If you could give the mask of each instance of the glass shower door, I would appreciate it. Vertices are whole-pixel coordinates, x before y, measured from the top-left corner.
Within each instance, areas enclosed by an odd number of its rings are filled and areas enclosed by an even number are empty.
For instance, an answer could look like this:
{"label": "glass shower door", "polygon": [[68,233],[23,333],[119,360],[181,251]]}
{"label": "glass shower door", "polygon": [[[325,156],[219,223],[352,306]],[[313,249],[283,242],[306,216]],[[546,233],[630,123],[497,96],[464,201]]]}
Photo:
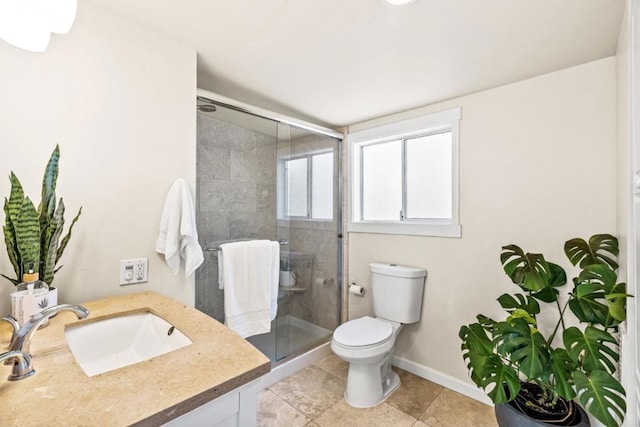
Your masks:
{"label": "glass shower door", "polygon": [[278,360],[289,355],[299,353],[327,339],[339,323],[341,276],[340,278],[341,243],[338,237],[340,231],[339,156],[340,140],[292,126],[280,123],[278,127],[277,160],[277,237],[289,241],[288,246],[281,253],[280,291],[282,299],[278,314],[278,339],[276,343],[276,353]]}
{"label": "glass shower door", "polygon": [[[246,338],[274,362],[307,349],[326,339],[338,325],[340,305],[340,244],[338,237],[340,222],[339,195],[339,140],[224,106],[206,103],[206,108],[198,108],[197,173],[197,220],[200,242],[204,246],[231,240],[265,239],[282,241],[279,268],[278,310],[269,333]],[[204,265],[196,273],[196,308],[224,323],[224,290],[219,289],[218,258],[216,252],[206,252]]]}

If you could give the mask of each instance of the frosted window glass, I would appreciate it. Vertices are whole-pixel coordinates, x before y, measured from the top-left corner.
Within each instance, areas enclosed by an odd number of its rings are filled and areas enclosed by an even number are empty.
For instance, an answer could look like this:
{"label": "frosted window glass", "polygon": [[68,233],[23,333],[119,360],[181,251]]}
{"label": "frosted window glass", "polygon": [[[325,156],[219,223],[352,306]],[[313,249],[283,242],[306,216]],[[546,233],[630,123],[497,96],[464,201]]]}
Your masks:
{"label": "frosted window glass", "polygon": [[307,158],[301,158],[285,161],[285,177],[287,189],[285,196],[286,200],[285,207],[285,216],[296,216],[307,217],[307,202],[308,198],[307,187],[308,172]]}
{"label": "frosted window glass", "polygon": [[407,208],[406,217],[416,219],[426,218],[439,219],[452,219],[452,132],[438,134],[407,140],[406,145]]}
{"label": "frosted window glass", "polygon": [[333,153],[320,154],[312,156],[312,169],[311,190],[312,200],[311,204],[312,208],[312,218],[317,219],[332,219],[333,213]]}
{"label": "frosted window glass", "polygon": [[396,221],[400,219],[400,212],[402,205],[402,180],[401,141],[392,141],[362,147],[362,220],[387,220]]}

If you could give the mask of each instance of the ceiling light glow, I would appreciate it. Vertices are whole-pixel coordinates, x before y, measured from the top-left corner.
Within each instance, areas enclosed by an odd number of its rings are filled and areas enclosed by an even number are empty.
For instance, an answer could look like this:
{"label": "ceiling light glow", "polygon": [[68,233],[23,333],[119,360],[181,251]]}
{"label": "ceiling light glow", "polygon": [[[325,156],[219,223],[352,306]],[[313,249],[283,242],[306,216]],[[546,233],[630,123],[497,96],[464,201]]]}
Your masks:
{"label": "ceiling light glow", "polygon": [[410,4],[416,1],[414,0],[381,0],[385,5],[392,6],[402,6]]}
{"label": "ceiling light glow", "polygon": [[44,52],[48,45],[51,33],[66,34],[72,27],[77,11],[77,0],[0,0],[0,39],[19,48],[35,52]]}

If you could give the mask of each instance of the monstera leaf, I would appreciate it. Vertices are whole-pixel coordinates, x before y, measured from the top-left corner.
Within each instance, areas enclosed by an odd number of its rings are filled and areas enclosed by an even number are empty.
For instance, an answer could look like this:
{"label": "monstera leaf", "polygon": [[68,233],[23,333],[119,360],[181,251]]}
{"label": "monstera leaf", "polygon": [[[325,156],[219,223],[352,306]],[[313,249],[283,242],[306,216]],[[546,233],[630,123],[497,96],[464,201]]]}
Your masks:
{"label": "monstera leaf", "polygon": [[576,396],[573,386],[572,375],[577,365],[571,358],[566,350],[561,348],[555,348],[550,355],[550,362],[549,366],[550,374],[554,377],[552,382],[550,378],[548,382],[553,384],[553,389],[557,394],[565,399],[570,400]]}
{"label": "monstera leaf", "polygon": [[587,326],[584,332],[580,331],[577,327],[571,327],[566,329],[563,334],[563,341],[564,345],[574,362],[579,363],[587,373],[597,370],[605,370],[612,374],[616,371],[616,364],[619,359],[618,352],[611,348],[609,344],[617,346],[618,342],[612,335],[605,331],[592,326]]}
{"label": "monstera leaf", "polygon": [[579,399],[583,407],[589,411],[593,416],[608,427],[616,427],[622,423],[626,412],[625,393],[624,389],[621,385],[614,377],[604,370],[595,370],[588,376],[580,371],[575,371],[573,377]]}
{"label": "monstera leaf", "polygon": [[590,237],[588,244],[584,239],[578,238],[572,239],[566,242],[564,246],[565,253],[574,266],[579,264],[580,268],[584,268],[590,265],[597,264],[603,264],[609,266],[612,270],[616,270],[618,266],[616,259],[619,252],[618,241],[615,237],[609,234],[600,234]]}
{"label": "monstera leaf", "polygon": [[[499,356],[492,354],[486,359],[483,369],[483,377],[480,385],[487,393],[494,403],[498,404],[505,403],[510,400],[513,400],[520,390],[520,383],[517,371],[513,368],[503,363]],[[508,392],[505,390],[505,386]]]}
{"label": "monstera leaf", "polygon": [[625,300],[627,295],[624,291],[625,286],[623,283],[617,284],[617,274],[602,263],[588,266],[583,270],[575,281],[575,288],[568,305],[580,321],[599,324],[609,328],[616,325],[625,319]]}
{"label": "monstera leaf", "polygon": [[540,307],[538,303],[534,298],[519,294],[510,295],[505,293],[498,298],[498,302],[499,302],[502,308],[511,313],[513,310],[520,309],[525,311],[531,315],[535,315],[540,313]]}
{"label": "monstera leaf", "polygon": [[523,289],[535,292],[543,289],[549,286],[550,280],[552,274],[549,265],[541,254],[536,254],[526,253],[519,247],[515,245],[510,245],[502,247],[502,252],[500,256],[504,271],[514,283],[522,287]]}
{"label": "monstera leaf", "polygon": [[535,378],[544,373],[549,361],[549,349],[545,339],[535,328],[530,327],[526,320],[521,318],[513,318],[510,323],[504,322],[496,325],[494,336],[494,344],[496,344],[498,353],[509,357],[512,363],[516,363],[520,371],[528,378]]}
{"label": "monstera leaf", "polygon": [[462,326],[459,331],[459,336],[462,341],[461,349],[463,350],[463,357],[467,362],[467,366],[470,372],[472,380],[480,387],[482,383],[483,371],[488,359],[493,354],[493,345],[482,326],[478,322],[467,326]]}

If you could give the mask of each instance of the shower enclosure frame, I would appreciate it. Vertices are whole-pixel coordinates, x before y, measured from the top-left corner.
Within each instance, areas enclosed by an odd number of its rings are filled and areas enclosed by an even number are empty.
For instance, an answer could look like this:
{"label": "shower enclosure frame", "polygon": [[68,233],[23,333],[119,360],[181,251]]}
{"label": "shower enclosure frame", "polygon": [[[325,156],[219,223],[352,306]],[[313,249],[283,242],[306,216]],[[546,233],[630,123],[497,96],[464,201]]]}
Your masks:
{"label": "shower enclosure frame", "polygon": [[[241,102],[198,87],[197,92],[197,99],[203,101],[209,101],[214,105],[273,121],[277,124],[282,124],[338,139],[337,152],[339,156],[337,163],[337,199],[338,203],[336,224],[337,232],[337,256],[336,263],[337,269],[336,273],[337,283],[337,304],[336,311],[338,327],[344,320],[345,316],[343,303],[345,295],[344,290],[344,277],[346,265],[344,255],[346,249],[346,242],[343,217],[345,204],[343,198],[345,193],[343,187],[344,183],[343,176],[346,150],[344,148],[345,134],[328,128],[249,104]],[[290,354],[280,360],[272,361],[272,366],[276,367],[319,346],[326,345],[330,339],[330,336],[324,341]]]}

